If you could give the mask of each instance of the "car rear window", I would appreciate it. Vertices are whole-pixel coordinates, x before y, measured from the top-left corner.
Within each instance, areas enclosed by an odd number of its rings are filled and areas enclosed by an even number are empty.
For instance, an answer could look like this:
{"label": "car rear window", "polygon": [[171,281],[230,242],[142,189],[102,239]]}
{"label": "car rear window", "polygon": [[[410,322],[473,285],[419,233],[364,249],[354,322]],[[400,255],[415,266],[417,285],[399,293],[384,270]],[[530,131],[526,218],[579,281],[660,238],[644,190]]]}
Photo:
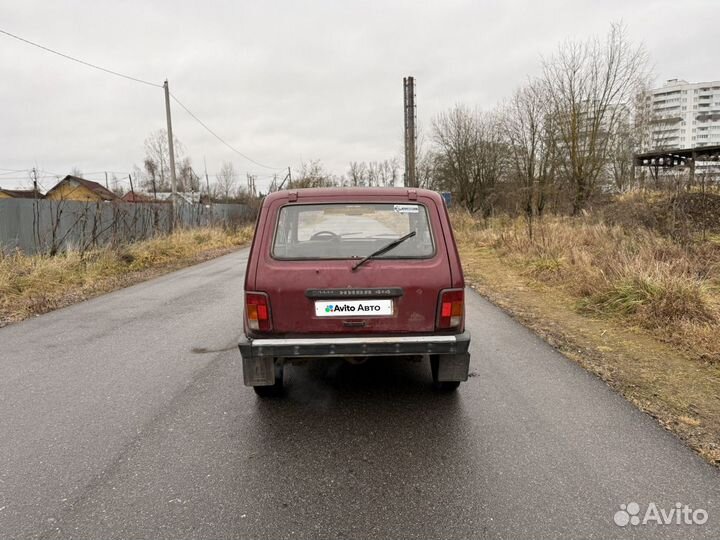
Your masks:
{"label": "car rear window", "polygon": [[385,259],[410,258],[428,258],[434,255],[435,249],[426,207],[422,204],[390,203],[335,203],[325,204],[288,205],[280,209],[271,255],[277,259],[348,259],[365,257],[415,230],[416,234],[389,251],[377,257]]}

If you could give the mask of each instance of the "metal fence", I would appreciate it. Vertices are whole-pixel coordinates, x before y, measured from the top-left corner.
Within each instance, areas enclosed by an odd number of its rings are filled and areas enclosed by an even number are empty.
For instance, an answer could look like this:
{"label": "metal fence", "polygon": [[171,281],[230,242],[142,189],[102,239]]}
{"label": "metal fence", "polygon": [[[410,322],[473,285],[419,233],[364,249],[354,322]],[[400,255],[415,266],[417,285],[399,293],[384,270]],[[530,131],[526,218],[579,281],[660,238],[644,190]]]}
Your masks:
{"label": "metal fence", "polygon": [[[7,252],[18,249],[28,253],[55,253],[69,249],[85,250],[107,244],[137,241],[171,231],[172,205],[160,203],[86,202],[64,200],[0,199],[0,250]],[[240,204],[175,204],[175,211],[177,215],[175,223],[177,227],[190,228],[208,226],[235,226],[252,218],[252,211],[248,206]]]}

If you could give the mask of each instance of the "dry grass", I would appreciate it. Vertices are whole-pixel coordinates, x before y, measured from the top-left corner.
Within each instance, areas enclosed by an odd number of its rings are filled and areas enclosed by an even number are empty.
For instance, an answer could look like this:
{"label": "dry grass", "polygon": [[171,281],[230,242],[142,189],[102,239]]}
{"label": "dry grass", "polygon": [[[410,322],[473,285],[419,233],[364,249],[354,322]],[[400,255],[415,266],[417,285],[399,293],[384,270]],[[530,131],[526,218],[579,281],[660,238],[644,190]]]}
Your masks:
{"label": "dry grass", "polygon": [[613,197],[597,209],[605,223],[613,224],[633,229],[640,225],[664,235],[686,243],[696,237],[720,232],[720,195],[713,192],[699,193],[699,186],[689,191],[634,191]]}
{"label": "dry grass", "polygon": [[589,216],[581,219],[547,218],[530,241],[524,221],[503,218],[481,221],[464,214],[456,214],[452,218],[467,278],[470,284],[571,358],[594,373],[714,464],[720,466],[720,280],[719,275],[720,243],[681,244],[640,227],[624,228],[609,226]]}
{"label": "dry grass", "polygon": [[55,309],[153,276],[159,273],[188,265],[250,242],[253,232],[252,227],[245,227],[234,231],[226,231],[220,228],[180,230],[172,234],[118,247],[107,247],[82,254],[72,251],[54,256],[39,255],[29,256],[19,252],[4,256],[0,255],[0,326]]}
{"label": "dry grass", "polygon": [[460,243],[491,248],[510,264],[522,269],[525,274],[544,284],[562,288],[576,298],[578,311],[595,316],[616,318],[651,331],[658,337],[682,348],[702,359],[720,362],[720,246],[712,242],[683,245],[643,228],[628,229],[618,226],[610,226],[589,218],[574,218],[548,217],[535,227],[534,239],[530,239],[524,219],[496,219],[480,222],[465,214],[457,214],[453,220]]}

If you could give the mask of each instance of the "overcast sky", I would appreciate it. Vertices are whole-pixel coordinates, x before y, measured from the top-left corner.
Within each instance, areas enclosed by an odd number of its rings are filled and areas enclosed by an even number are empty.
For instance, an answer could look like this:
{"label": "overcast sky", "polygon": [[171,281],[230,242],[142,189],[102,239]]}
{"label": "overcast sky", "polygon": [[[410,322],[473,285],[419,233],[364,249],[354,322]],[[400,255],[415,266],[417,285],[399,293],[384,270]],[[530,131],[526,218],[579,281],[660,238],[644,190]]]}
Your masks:
{"label": "overcast sky", "polygon": [[[644,43],[650,55],[657,83],[676,77],[691,81],[720,80],[720,38],[716,18],[719,0],[659,0],[431,1],[208,1],[25,1],[0,0],[0,28],[83,60],[160,84],[168,77],[171,90],[197,116],[239,150],[267,166],[297,168],[303,160],[320,159],[333,174],[346,173],[348,162],[383,160],[397,156],[402,164],[402,77],[416,76],[418,119],[427,132],[433,116],[459,102],[490,109],[529,77],[539,73],[542,56],[549,56],[562,40],[604,35],[613,21],[624,21],[633,40]],[[165,127],[163,90],[111,76],[0,35],[0,187],[28,184],[10,169],[26,170],[36,165],[46,174],[66,174],[75,166],[97,181],[105,170],[126,174],[134,164],[141,165],[144,155],[143,142],[150,132]],[[232,161],[238,171],[270,175],[275,171],[254,165],[227,149],[177,106],[172,107],[174,131],[201,174],[205,156],[211,179],[224,161]],[[258,186],[264,190],[270,177],[259,176]],[[45,189],[55,183],[51,177],[41,179]]]}

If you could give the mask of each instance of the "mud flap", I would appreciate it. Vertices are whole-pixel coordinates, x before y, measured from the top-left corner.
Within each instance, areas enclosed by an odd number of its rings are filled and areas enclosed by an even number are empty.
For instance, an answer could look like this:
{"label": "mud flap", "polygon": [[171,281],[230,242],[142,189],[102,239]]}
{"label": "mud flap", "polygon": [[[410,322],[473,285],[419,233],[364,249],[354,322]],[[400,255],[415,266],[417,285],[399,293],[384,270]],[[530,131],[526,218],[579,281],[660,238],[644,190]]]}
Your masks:
{"label": "mud flap", "polygon": [[470,357],[469,353],[463,353],[452,355],[439,355],[438,360],[438,374],[437,379],[439,382],[452,381],[466,381],[468,378]]}
{"label": "mud flap", "polygon": [[250,357],[242,356],[243,366],[244,385],[248,386],[267,386],[275,384],[275,369],[273,357],[267,356]]}

